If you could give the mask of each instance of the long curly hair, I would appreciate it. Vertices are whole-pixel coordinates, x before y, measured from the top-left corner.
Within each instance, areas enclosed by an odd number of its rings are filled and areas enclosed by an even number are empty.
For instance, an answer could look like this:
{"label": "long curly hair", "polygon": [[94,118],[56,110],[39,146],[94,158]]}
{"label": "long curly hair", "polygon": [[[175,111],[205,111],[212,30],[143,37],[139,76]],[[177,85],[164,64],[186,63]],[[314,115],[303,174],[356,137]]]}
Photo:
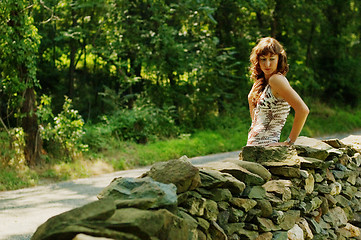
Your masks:
{"label": "long curly hair", "polygon": [[267,84],[267,80],[266,80],[263,72],[260,67],[259,60],[260,56],[268,55],[269,53],[272,55],[278,55],[278,59],[277,72],[285,76],[289,69],[287,62],[287,56],[285,51],[283,47],[276,39],[270,37],[266,37],[259,40],[257,45],[253,48],[250,56],[250,60],[251,66],[250,65],[251,79],[255,82],[254,90],[250,96],[254,105],[255,106],[260,96]]}

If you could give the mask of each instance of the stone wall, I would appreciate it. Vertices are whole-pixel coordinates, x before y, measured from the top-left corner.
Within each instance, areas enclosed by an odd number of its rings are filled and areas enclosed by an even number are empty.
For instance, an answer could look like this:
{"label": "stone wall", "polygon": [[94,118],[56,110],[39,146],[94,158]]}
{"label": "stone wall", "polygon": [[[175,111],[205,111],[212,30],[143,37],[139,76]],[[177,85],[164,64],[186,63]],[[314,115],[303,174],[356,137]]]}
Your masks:
{"label": "stone wall", "polygon": [[361,138],[351,136],[341,140],[336,139],[322,141],[301,136],[293,147],[244,147],[240,155],[240,159],[228,159],[195,167],[185,158],[158,163],[152,166],[151,170],[139,178],[116,178],[98,196],[99,200],[51,218],[37,229],[32,240],[59,239],[100,239],[151,240],[220,240],[257,239],[262,240],[335,239],[360,239],[361,215],[361,178],[360,174],[361,164]]}

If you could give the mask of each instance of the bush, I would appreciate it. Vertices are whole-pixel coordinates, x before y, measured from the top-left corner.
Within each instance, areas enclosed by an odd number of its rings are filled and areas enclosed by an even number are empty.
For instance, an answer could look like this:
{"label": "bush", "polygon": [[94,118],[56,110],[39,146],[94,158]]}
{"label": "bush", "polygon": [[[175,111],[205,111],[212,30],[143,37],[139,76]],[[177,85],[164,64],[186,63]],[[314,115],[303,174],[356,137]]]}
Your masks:
{"label": "bush", "polygon": [[51,98],[44,95],[41,98],[41,102],[37,114],[40,121],[42,139],[44,140],[44,146],[47,150],[56,155],[65,153],[65,157],[72,160],[76,155],[80,154],[84,151],[87,151],[88,146],[82,143],[82,138],[85,132],[84,131],[84,122],[77,110],[72,109],[72,100],[66,97],[63,105],[63,109],[55,118],[53,115],[51,109]]}
{"label": "bush", "polygon": [[132,141],[143,144],[152,141],[173,137],[179,135],[179,130],[171,116],[173,108],[169,108],[161,109],[152,104],[138,100],[135,107],[131,109],[119,109],[110,115],[102,117],[102,122],[93,125],[89,124],[86,128],[86,134],[84,137],[84,141],[92,148],[98,149],[98,150],[106,148],[110,138],[114,138],[119,141]]}

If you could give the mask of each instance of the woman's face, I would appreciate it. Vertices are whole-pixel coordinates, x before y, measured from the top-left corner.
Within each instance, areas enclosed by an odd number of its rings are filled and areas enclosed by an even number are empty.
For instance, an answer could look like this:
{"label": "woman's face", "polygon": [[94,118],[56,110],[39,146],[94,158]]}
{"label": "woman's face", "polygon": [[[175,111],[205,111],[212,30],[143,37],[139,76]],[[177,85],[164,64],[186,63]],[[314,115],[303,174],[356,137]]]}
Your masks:
{"label": "woman's face", "polygon": [[263,55],[259,57],[259,63],[260,67],[264,74],[266,79],[267,79],[273,75],[275,73],[276,73],[278,65],[278,55],[269,53],[268,55]]}

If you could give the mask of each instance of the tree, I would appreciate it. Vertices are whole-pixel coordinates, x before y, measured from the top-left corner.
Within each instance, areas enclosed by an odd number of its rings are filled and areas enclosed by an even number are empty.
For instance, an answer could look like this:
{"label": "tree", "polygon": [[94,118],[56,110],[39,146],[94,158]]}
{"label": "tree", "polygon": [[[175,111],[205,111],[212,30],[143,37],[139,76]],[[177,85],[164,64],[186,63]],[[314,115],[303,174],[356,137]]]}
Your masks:
{"label": "tree", "polygon": [[8,107],[15,117],[21,121],[21,126],[25,134],[25,145],[24,154],[27,165],[34,165],[41,162],[40,156],[42,148],[42,142],[40,138],[36,113],[36,97],[35,88],[39,86],[36,77],[36,61],[37,51],[40,40],[37,30],[33,23],[31,12],[32,5],[26,0],[9,0],[0,2],[0,14],[1,18],[0,41],[0,64],[2,69],[1,76],[1,90],[10,98]]}

